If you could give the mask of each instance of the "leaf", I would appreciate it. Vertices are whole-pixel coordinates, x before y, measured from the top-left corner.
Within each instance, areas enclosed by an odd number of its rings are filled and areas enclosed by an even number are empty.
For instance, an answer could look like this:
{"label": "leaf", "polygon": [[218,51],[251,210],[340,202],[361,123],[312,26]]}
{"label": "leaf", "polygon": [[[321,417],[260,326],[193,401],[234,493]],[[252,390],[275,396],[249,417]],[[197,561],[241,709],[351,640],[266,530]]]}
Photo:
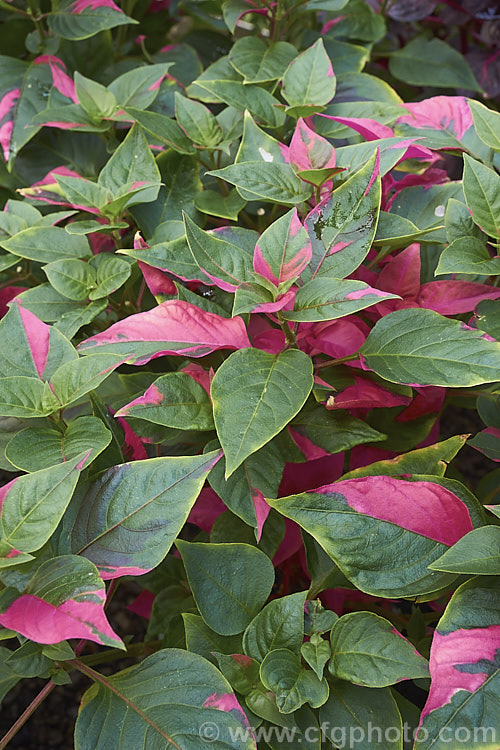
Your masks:
{"label": "leaf", "polygon": [[[110,677],[105,677],[84,694],[75,729],[75,746],[80,750],[105,750],[111,746],[121,750],[134,747],[139,743],[145,747],[198,748],[205,737],[203,733],[205,727],[210,742],[210,727],[218,731],[216,743],[219,750],[255,750],[256,746],[246,717],[228,683],[218,670],[203,657],[180,649],[168,648],[151,655],[138,664],[121,671]],[[109,722],[109,715],[116,717],[117,724]],[[121,727],[119,739],[116,734],[116,725]]]}
{"label": "leaf", "polygon": [[119,354],[131,364],[144,364],[151,359],[168,354],[186,354],[192,357],[199,357],[221,348],[237,349],[249,346],[249,342],[243,322],[241,318],[226,319],[214,314],[206,312],[191,304],[180,300],[168,300],[149,311],[130,316],[112,325],[104,332],[91,337],[80,344],[78,351],[89,354],[94,353],[94,349]]}
{"label": "leaf", "polygon": [[63,39],[76,40],[86,39],[104,30],[118,26],[137,23],[134,19],[126,16],[112,0],[64,0],[48,17],[48,25],[55,35],[62,37]]}
{"label": "leaf", "polygon": [[60,366],[50,378],[50,388],[59,402],[61,407],[65,407],[77,400],[90,391],[98,387],[123,361],[120,356],[108,353],[97,353],[87,357],[83,357]]}
{"label": "leaf", "polygon": [[378,246],[388,246],[392,248],[401,248],[406,247],[413,242],[418,241],[421,243],[433,243],[436,232],[440,231],[441,227],[430,228],[421,230],[412,222],[399,215],[386,212],[380,211],[376,234],[374,240],[374,244]]}
{"label": "leaf", "polygon": [[329,103],[335,95],[336,81],[331,62],[321,38],[309,48],[303,52],[290,63],[283,77],[283,96],[290,106],[301,115],[313,114],[320,107]]}
{"label": "leaf", "polygon": [[55,644],[70,638],[79,638],[93,641],[110,647],[125,649],[123,642],[114,632],[108,622],[104,613],[104,606],[106,595],[104,584],[94,565],[84,558],[70,555],[56,557],[41,564],[20,596],[16,589],[6,587],[0,596],[0,624],[14,630],[30,640],[38,643]]}
{"label": "leaf", "polygon": [[312,668],[319,680],[322,680],[324,668],[331,655],[331,650],[329,644],[317,634],[313,634],[309,641],[303,643],[300,650],[302,658],[306,661],[308,665]]}
{"label": "leaf", "polygon": [[331,631],[331,643],[332,655],[329,668],[334,677],[368,687],[382,688],[403,680],[429,677],[428,663],[414,648],[392,625],[389,621],[371,612],[354,612],[338,618]]}
{"label": "leaf", "polygon": [[357,445],[381,441],[385,438],[384,434],[374,429],[364,421],[358,419],[343,411],[336,412],[327,410],[322,406],[317,406],[311,409],[306,409],[294,419],[290,425],[294,435],[298,435],[304,437],[328,453],[333,454],[348,450]]}
{"label": "leaf", "polygon": [[170,63],[158,63],[158,64],[139,66],[127,71],[115,79],[109,86],[109,90],[115,97],[121,108],[129,107],[136,108],[140,110],[145,109],[151,105],[157,96],[161,84],[172,64]]}
{"label": "leaf", "polygon": [[58,330],[43,323],[32,313],[23,307],[18,298],[0,322],[0,335],[2,342],[2,349],[0,353],[0,377],[7,377],[23,376],[48,379],[58,367],[67,362],[74,361],[77,357],[76,351],[70,343]]}
{"label": "leaf", "polygon": [[81,416],[69,422],[64,434],[55,428],[45,427],[29,427],[17,432],[9,442],[6,449],[6,455],[11,463],[20,470],[27,472],[34,472],[66,461],[70,461],[83,453],[88,454],[84,464],[86,466],[107,447],[111,440],[111,434],[100,419],[92,416]]}
{"label": "leaf", "polygon": [[490,148],[498,152],[500,151],[500,136],[498,135],[500,131],[500,114],[489,108],[477,101],[470,99],[469,104],[474,121],[475,130],[480,139]]}
{"label": "leaf", "polygon": [[245,696],[260,684],[259,673],[259,663],[252,659],[241,654],[236,654],[227,655],[220,653],[215,654],[221,672],[235,690]]}
{"label": "leaf", "polygon": [[[386,476],[373,476],[339,481],[307,492],[275,500],[267,499],[270,506],[297,523],[314,537],[347,577],[361,590],[376,596],[411,596],[437,590],[450,583],[451,575],[430,573],[427,566],[473,528],[469,509],[462,498],[446,487],[434,481],[412,481]],[[399,560],[398,567],[394,567],[394,558]]]}
{"label": "leaf", "polygon": [[297,56],[297,49],[291,44],[287,42],[272,42],[268,44],[263,40],[254,36],[246,36],[236,40],[229,54],[228,60],[234,68],[245,80],[247,84],[263,83],[276,80],[282,77],[291,61]]}
{"label": "leaf", "polygon": [[181,555],[186,571],[190,587],[199,610],[206,624],[218,633],[227,636],[242,632],[266,601],[274,582],[274,569],[270,560],[264,553],[252,546],[244,544],[216,544],[190,543],[178,539],[176,545]]}
{"label": "leaf", "polygon": [[[103,187],[92,181],[77,177],[65,175],[55,175],[55,186],[49,190],[56,193],[56,189],[59,188],[58,192],[62,192],[62,195],[67,198],[68,203],[75,207],[88,207],[88,211],[94,212],[104,207],[109,200],[109,195],[107,190]],[[73,223],[69,226],[73,229]]]}
{"label": "leaf", "polygon": [[478,238],[469,236],[456,239],[441,253],[438,265],[435,271],[435,275],[452,274],[459,273],[469,275],[500,275],[500,258],[497,256],[492,258],[484,242]]}
{"label": "leaf", "polygon": [[71,498],[84,462],[87,458],[87,454],[81,454],[75,458],[58,465],[16,478],[2,487],[1,496],[2,500],[0,522],[1,541],[0,546],[2,558],[0,564],[4,567],[25,561],[17,553],[31,553],[41,548],[52,536]]}
{"label": "leaf", "polygon": [[202,272],[202,277],[207,276],[210,280],[225,291],[234,292],[241,284],[250,278],[251,270],[251,257],[246,250],[236,244],[238,237],[225,237],[223,232],[218,231],[206,232],[200,228],[190,219],[188,215],[184,213],[184,219],[187,241],[194,259]]}
{"label": "leaf", "polygon": [[62,295],[76,301],[82,301],[87,298],[92,287],[95,286],[95,274],[92,268],[89,264],[77,259],[66,259],[62,260],[57,260],[43,267],[43,269],[51,285]]}
{"label": "leaf", "polygon": [[264,445],[282,429],[298,412],[305,402],[313,386],[312,363],[309,357],[299,350],[288,350],[275,355],[256,349],[241,349],[230,356],[218,369],[212,382],[211,393],[214,411],[214,419],[218,436],[226,457],[226,480],[246,458]]}
{"label": "leaf", "polygon": [[314,275],[323,273],[340,278],[344,278],[352,273],[361,263],[368,253],[375,235],[381,196],[380,178],[378,174],[378,160],[376,151],[369,159],[366,164],[312,210],[306,218],[305,225],[312,243],[312,254],[311,269]]}
{"label": "leaf", "polygon": [[190,140],[195,143],[206,148],[211,148],[216,146],[220,141],[222,137],[222,131],[215,117],[208,108],[199,102],[187,98],[176,92],[175,97],[175,110],[177,122]]}
{"label": "leaf", "polygon": [[454,737],[462,726],[472,732],[474,727],[485,728],[479,738],[480,746],[486,748],[495,746],[495,729],[498,725],[498,688],[500,675],[497,658],[500,645],[500,631],[498,616],[500,605],[497,577],[482,577],[467,581],[456,590],[436,628],[431,647],[430,661],[431,683],[430,692],[421,716],[421,739],[419,743],[423,750],[427,750],[431,747],[440,750],[445,747],[443,737]]}
{"label": "leaf", "polygon": [[145,111],[132,107],[127,107],[123,111],[128,115],[159,143],[164,144],[178,152],[184,154],[194,154],[195,150],[188,138],[174,119],[152,111]]}
{"label": "leaf", "polygon": [[115,111],[117,104],[115,97],[105,86],[84,76],[80,72],[76,71],[74,76],[76,99],[89,115],[98,119],[109,116]]}
{"label": "leaf", "polygon": [[74,552],[91,560],[99,569],[104,580],[125,575],[142,575],[158,565],[163,559],[182,528],[210,470],[221,454],[216,451],[200,456],[152,458],[119,465],[108,470],[87,488],[81,502],[71,534],[71,545]]}
{"label": "leaf", "polygon": [[214,426],[211,401],[205,389],[186,373],[179,372],[165,374],[159,378],[148,388],[144,394],[122,407],[116,412],[115,417],[121,417],[128,416],[141,418],[154,423],[184,430],[211,430]]}
{"label": "leaf", "polygon": [[265,687],[274,692],[276,696],[276,702],[280,712],[287,714],[292,713],[307,702],[314,708],[321,706],[328,699],[329,687],[325,679],[319,680],[315,673],[302,667],[299,656],[288,649],[276,649],[268,653],[261,664],[260,671],[261,679]]}
{"label": "leaf", "polygon": [[500,235],[500,222],[499,218],[500,206],[500,176],[490,168],[482,164],[464,153],[464,164],[463,185],[466,202],[475,223],[488,235],[498,239]]}
{"label": "leaf", "polygon": [[497,380],[500,363],[500,343],[484,339],[482,331],[471,329],[458,321],[445,318],[435,312],[424,309],[408,309],[394,312],[378,321],[360,350],[365,366],[391,382],[425,385],[434,385],[452,387],[465,387]]}
{"label": "leaf", "polygon": [[298,216],[297,209],[293,209],[271,224],[261,235],[255,247],[253,262],[254,271],[277,287],[280,292],[280,285],[284,291],[298,278],[311,259],[312,249],[308,236]]}
{"label": "leaf", "polygon": [[393,0],[389,4],[387,11],[389,17],[397,21],[408,22],[421,20],[427,16],[431,15],[437,3],[436,0]]}
{"label": "leaf", "polygon": [[246,655],[260,661],[272,650],[284,648],[297,653],[303,641],[304,625],[304,606],[308,592],[299,592],[271,600],[248,625],[243,636],[243,647]]}
{"label": "leaf", "polygon": [[242,197],[248,199],[248,195],[252,194],[252,200],[265,200],[276,203],[291,205],[302,203],[310,197],[312,191],[295,174],[290,165],[278,163],[249,161],[235,163],[224,168],[210,171],[207,174],[220,178],[236,186]]}
{"label": "leaf", "polygon": [[498,428],[494,427],[489,427],[476,434],[473,438],[468,441],[469,444],[495,462],[500,460],[500,436]]}
{"label": "leaf", "polygon": [[466,573],[474,575],[500,575],[500,528],[496,526],[484,526],[470,532],[463,537],[452,547],[433,563],[429,567],[434,570],[458,573]]}
{"label": "leaf", "polygon": [[246,204],[247,201],[241,197],[236,189],[231,190],[227,196],[223,196],[219,193],[213,190],[205,189],[200,195],[195,198],[194,204],[197,209],[203,213],[235,221],[237,221],[239,213]]}
{"label": "leaf", "polygon": [[340,318],[371,306],[387,299],[397,299],[399,295],[394,295],[371,287],[363,282],[332,278],[324,274],[301,286],[295,298],[294,310],[282,312],[282,317],[287,320],[302,322],[327,321]]}
{"label": "leaf", "polygon": [[69,235],[63,228],[55,227],[30,227],[15,235],[8,240],[1,240],[0,245],[9,252],[21,257],[43,263],[48,263],[62,259],[84,258],[90,256],[91,252],[88,241],[85,236]]}
{"label": "leaf", "polygon": [[[389,688],[377,689],[363,687],[336,680],[330,684],[330,694],[328,700],[320,709],[320,725],[326,727],[326,736],[334,745],[339,746],[345,743],[345,738],[349,736],[359,738],[365,743],[359,745],[359,750],[403,750],[403,724],[398,708]],[[374,727],[373,717],[377,717],[377,726]]]}
{"label": "leaf", "polygon": [[392,53],[389,59],[389,70],[394,77],[412,85],[451,88],[463,88],[481,92],[481,88],[464,57],[447,43],[437,38],[427,39],[423,36],[419,36],[412,39],[402,48]]}
{"label": "leaf", "polygon": [[99,300],[109,295],[121,287],[131,274],[131,267],[129,263],[121,259],[109,254],[102,253],[92,257],[88,263],[96,273],[95,284],[88,295],[90,300]]}
{"label": "leaf", "polygon": [[182,612],[182,617],[185,629],[186,645],[188,651],[193,652],[202,656],[213,663],[217,661],[213,653],[220,649],[223,653],[238,653],[241,649],[241,636],[237,635],[229,636],[223,636],[216,633],[205,624],[201,616],[186,612]]}
{"label": "leaf", "polygon": [[7,417],[29,418],[46,416],[51,414],[59,408],[59,402],[51,390],[49,384],[33,377],[16,376],[18,377],[6,377],[0,379],[0,415]]}

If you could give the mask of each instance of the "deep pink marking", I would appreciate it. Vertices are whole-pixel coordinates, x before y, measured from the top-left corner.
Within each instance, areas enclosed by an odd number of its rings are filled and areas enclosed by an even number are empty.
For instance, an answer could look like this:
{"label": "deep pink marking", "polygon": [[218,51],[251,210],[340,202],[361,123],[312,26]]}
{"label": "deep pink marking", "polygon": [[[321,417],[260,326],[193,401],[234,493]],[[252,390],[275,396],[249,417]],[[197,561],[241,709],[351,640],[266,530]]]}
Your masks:
{"label": "deep pink marking", "polygon": [[19,477],[17,477],[12,480],[6,484],[1,487],[0,488],[0,511],[1,511],[5,498],[14,485],[14,483],[18,481]]}
{"label": "deep pink marking", "polygon": [[288,427],[289,433],[297,446],[308,460],[314,460],[329,455],[328,452],[319,446],[315,445],[308,437],[294,430],[290,427]]}
{"label": "deep pink marking", "polygon": [[354,241],[350,241],[346,242],[341,240],[340,241],[333,245],[329,251],[327,255],[331,255],[342,250],[350,245]]}
{"label": "deep pink marking", "polygon": [[17,299],[14,304],[17,304],[30,351],[35,367],[40,378],[42,377],[47,361],[50,345],[50,334],[51,328],[40,320],[31,312],[22,306]]}
{"label": "deep pink marking", "polygon": [[33,60],[34,64],[48,64],[52,75],[53,83],[54,87],[64,96],[70,99],[75,103],[79,103],[73,80],[69,77],[65,71],[66,67],[63,61],[59,58],[53,55],[42,55]]}
{"label": "deep pink marking", "polygon": [[15,630],[22,635],[36,642],[50,644],[71,638],[83,638],[103,644],[101,634],[117,642],[121,641],[111,628],[105,616],[103,609],[106,594],[104,590],[91,592],[102,600],[102,604],[91,602],[68,600],[64,602],[57,607],[36,596],[25,594],[16,599],[4,613],[0,614],[0,624],[7,628]]}
{"label": "deep pink marking", "polygon": [[6,559],[10,559],[18,556],[23,553],[22,552],[14,548],[12,548],[8,553],[6,556]]}
{"label": "deep pink marking", "polygon": [[207,697],[203,704],[203,708],[213,708],[227,712],[235,711],[240,715],[240,719],[246,728],[250,729],[248,718],[238,702],[234,693],[223,694],[217,693],[213,693]]}
{"label": "deep pink marking", "polygon": [[421,720],[431,712],[451,702],[452,697],[461,690],[471,693],[479,689],[490,675],[480,672],[473,672],[459,671],[456,667],[462,664],[476,663],[481,660],[493,661],[500,646],[500,625],[494,625],[485,628],[459,629],[445,635],[435,631],[431,648],[430,659],[431,686],[428,698],[421,715]]}
{"label": "deep pink marking", "polygon": [[132,191],[144,186],[144,185],[148,184],[147,181],[136,181],[132,184],[131,188],[131,192]]}
{"label": "deep pink marking", "polygon": [[253,265],[254,271],[263,277],[270,281],[275,285],[278,286],[279,282],[278,278],[274,274],[268,262],[264,257],[260,248],[257,243],[254,250]]}
{"label": "deep pink marking", "polygon": [[211,386],[211,382],[214,375],[214,371],[211,367],[207,372],[202,366],[195,363],[190,363],[180,370],[180,371],[188,375],[196,382],[203,387],[210,397]]}
{"label": "deep pink marking", "polygon": [[153,603],[156,596],[150,591],[143,589],[132,603],[127,606],[126,609],[134,613],[147,619],[149,619],[151,615]]}
{"label": "deep pink marking", "polygon": [[118,566],[114,567],[110,566],[98,565],[99,573],[103,580],[109,580],[121,577],[126,575],[139,576],[151,571],[150,567],[145,569],[132,566]]}
{"label": "deep pink marking", "polygon": [[326,405],[326,409],[376,408],[389,407],[409,404],[411,400],[411,396],[405,396],[394,393],[371,381],[364,378],[355,377],[355,383],[349,386],[339,393],[335,395],[333,399],[329,399]]}
{"label": "deep pink marking", "polygon": [[380,148],[377,148],[376,163],[368,184],[364,193],[364,196],[367,196],[370,190],[373,183],[374,183],[380,172]]}
{"label": "deep pink marking", "polygon": [[360,134],[368,141],[392,137],[394,136],[394,131],[389,127],[369,118],[360,118],[342,117],[320,114],[319,116],[338,122],[351,128]]}
{"label": "deep pink marking", "polygon": [[154,91],[159,89],[162,82],[165,77],[165,74],[163,74],[147,89],[150,91]]}
{"label": "deep pink marking", "polygon": [[75,468],[77,471],[81,471],[92,452],[91,448],[86,454],[82,460],[77,464]]}
{"label": "deep pink marking", "polygon": [[125,416],[129,413],[130,409],[136,406],[152,406],[160,404],[164,400],[164,395],[159,390],[155,384],[153,383],[146,391],[143,395],[137,398],[123,407],[115,413],[115,417]]}
{"label": "deep pink marking", "polygon": [[121,9],[111,0],[76,0],[72,7],[71,13],[76,14],[81,13],[87,9],[94,10],[100,7],[105,7],[120,13],[122,13]]}
{"label": "deep pink marking", "polygon": [[172,296],[177,294],[177,288],[174,283],[165,272],[160,269],[151,266],[144,262],[139,260],[138,264],[148,288],[153,296],[163,295]]}
{"label": "deep pink marking", "polygon": [[14,121],[9,121],[0,126],[0,146],[3,152],[4,160],[7,162],[10,156],[10,144],[14,125]]}
{"label": "deep pink marking", "polygon": [[345,480],[324,486],[315,491],[321,494],[339,493],[343,495],[352,509],[376,519],[393,523],[403,528],[448,546],[452,546],[463,536],[473,529],[472,523],[467,506],[453,493],[443,486],[426,481],[409,482],[389,476],[372,476]]}
{"label": "deep pink marking", "polygon": [[20,89],[17,88],[10,91],[4,95],[0,101],[0,121],[8,114],[10,113],[15,106],[20,96]]}
{"label": "deep pink marking", "polygon": [[81,123],[66,122],[60,121],[50,121],[48,122],[44,122],[43,125],[45,127],[53,127],[65,130],[70,130],[76,128],[81,128],[86,126]]}
{"label": "deep pink marking", "polygon": [[307,124],[303,118],[299,118],[289,148],[289,160],[299,169],[303,170],[321,168],[334,168],[336,165],[336,157],[335,150],[327,140],[321,136],[317,135]]}
{"label": "deep pink marking", "polygon": [[387,298],[387,293],[377,289],[370,287],[361,289],[346,294],[345,299],[348,300],[355,300],[360,299],[366,297],[382,297]]}
{"label": "deep pink marking", "polygon": [[292,287],[283,294],[278,296],[278,298],[275,302],[263,303],[256,306],[251,312],[254,313],[271,313],[280,310],[292,310],[294,305],[295,298],[297,291],[297,287]]}
{"label": "deep pink marking", "polygon": [[240,666],[244,668],[247,668],[251,666],[252,662],[252,658],[243,654],[231,654],[231,658]]}
{"label": "deep pink marking", "polygon": [[252,497],[257,523],[257,541],[260,541],[264,524],[270,512],[270,506],[266,501],[262,492],[252,487]]}
{"label": "deep pink marking", "polygon": [[125,440],[122,449],[123,453],[127,460],[143,460],[148,458],[147,452],[143,444],[143,442],[130,426],[125,419],[118,417],[117,420],[124,432]]}

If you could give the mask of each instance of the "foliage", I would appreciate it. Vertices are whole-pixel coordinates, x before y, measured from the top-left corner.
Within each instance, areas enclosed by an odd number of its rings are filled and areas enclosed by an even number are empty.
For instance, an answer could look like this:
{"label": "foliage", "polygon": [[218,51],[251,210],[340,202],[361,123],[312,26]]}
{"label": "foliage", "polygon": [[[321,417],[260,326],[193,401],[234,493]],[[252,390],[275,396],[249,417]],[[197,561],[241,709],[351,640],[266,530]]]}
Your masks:
{"label": "foliage", "polygon": [[[0,306],[0,467],[8,478],[0,492],[0,698],[24,677],[42,676],[48,685],[2,742],[2,749],[52,688],[77,669],[93,681],[83,698],[75,728],[76,749],[197,748],[279,750],[283,748],[494,749],[500,741],[500,551],[498,470],[474,485],[453,462],[465,444],[500,462],[500,115],[488,100],[498,94],[499,17],[488,2],[324,0],[123,0],[0,0]],[[114,623],[107,607],[118,586],[141,590],[131,608],[148,623],[144,642]],[[485,426],[477,435],[449,435],[444,410],[457,405],[476,410]],[[120,659],[111,676],[98,665]]]}

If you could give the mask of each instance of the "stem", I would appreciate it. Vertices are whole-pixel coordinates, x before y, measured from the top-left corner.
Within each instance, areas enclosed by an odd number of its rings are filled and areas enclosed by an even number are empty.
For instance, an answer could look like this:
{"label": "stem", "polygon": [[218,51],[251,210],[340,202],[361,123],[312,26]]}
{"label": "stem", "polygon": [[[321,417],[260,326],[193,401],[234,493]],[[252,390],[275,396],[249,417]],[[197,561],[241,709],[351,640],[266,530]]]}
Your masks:
{"label": "stem", "polygon": [[50,679],[21,715],[3,737],[0,741],[0,750],[4,750],[10,742],[39,706],[56,686],[56,684]]}
{"label": "stem", "polygon": [[142,303],[146,287],[146,282],[144,278],[143,278],[141,282],[140,288],[138,294],[136,302],[136,306],[138,310],[140,310]]}
{"label": "stem", "polygon": [[38,32],[40,40],[40,45],[43,51],[45,47],[45,37],[43,24],[41,20],[40,9],[36,5],[35,0],[28,0],[29,15],[34,23]]}
{"label": "stem", "polygon": [[297,348],[297,343],[295,333],[291,330],[287,321],[281,317],[279,311],[277,317],[280,326],[286,338],[287,343],[288,347]]}
{"label": "stem", "polygon": [[314,365],[314,369],[317,370],[322,369],[326,367],[339,365],[349,361],[353,361],[359,359],[359,353],[357,352],[350,355],[345,356],[340,358],[327,360]]}

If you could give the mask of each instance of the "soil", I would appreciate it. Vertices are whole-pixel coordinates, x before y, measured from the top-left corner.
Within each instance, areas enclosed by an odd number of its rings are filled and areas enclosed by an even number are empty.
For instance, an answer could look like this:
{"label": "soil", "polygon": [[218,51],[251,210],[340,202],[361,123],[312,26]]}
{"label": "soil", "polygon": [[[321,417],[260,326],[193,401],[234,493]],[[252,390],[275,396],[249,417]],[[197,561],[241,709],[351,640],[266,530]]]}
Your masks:
{"label": "soil", "polygon": [[[90,684],[89,680],[78,673],[72,673],[72,683],[56,687],[10,743],[9,748],[21,750],[74,750],[73,738],[74,726],[81,697]],[[138,641],[144,636],[146,620],[130,612],[127,607],[137,596],[140,588],[132,581],[123,581],[109,606],[108,617],[113,628],[120,635],[134,633]],[[6,732],[45,685],[46,679],[24,679],[3,700],[0,715],[0,737]],[[485,427],[475,411],[451,406],[447,408],[441,418],[441,440],[458,434],[474,433]],[[494,468],[495,464],[469,446],[464,446],[454,464],[473,490],[480,479]],[[115,662],[112,667],[100,666],[99,671],[109,674],[134,664],[132,659]],[[422,701],[422,695],[418,694],[411,697],[419,705]],[[13,475],[0,476],[0,486]],[[89,649],[84,653],[91,653],[93,645],[89,643]]]}

